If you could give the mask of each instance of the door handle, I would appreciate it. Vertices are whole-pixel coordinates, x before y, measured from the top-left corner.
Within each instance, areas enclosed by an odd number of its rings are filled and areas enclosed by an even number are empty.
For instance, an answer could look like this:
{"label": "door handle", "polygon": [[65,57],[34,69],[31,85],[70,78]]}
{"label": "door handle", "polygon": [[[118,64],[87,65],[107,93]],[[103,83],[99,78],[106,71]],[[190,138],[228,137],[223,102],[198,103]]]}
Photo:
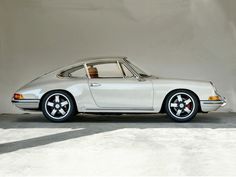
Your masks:
{"label": "door handle", "polygon": [[91,83],[90,86],[93,87],[98,87],[102,85],[98,83],[97,83]]}

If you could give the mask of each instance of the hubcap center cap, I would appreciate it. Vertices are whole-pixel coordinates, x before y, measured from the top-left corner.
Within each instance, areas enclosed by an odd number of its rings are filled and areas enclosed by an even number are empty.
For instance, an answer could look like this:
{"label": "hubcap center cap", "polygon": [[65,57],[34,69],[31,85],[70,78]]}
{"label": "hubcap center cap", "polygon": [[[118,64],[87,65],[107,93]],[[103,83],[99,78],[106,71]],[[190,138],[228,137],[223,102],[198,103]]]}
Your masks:
{"label": "hubcap center cap", "polygon": [[59,109],[60,107],[59,103],[58,105],[57,103],[55,106],[56,109]]}
{"label": "hubcap center cap", "polygon": [[180,103],[179,106],[180,108],[184,108],[184,104],[182,103]]}

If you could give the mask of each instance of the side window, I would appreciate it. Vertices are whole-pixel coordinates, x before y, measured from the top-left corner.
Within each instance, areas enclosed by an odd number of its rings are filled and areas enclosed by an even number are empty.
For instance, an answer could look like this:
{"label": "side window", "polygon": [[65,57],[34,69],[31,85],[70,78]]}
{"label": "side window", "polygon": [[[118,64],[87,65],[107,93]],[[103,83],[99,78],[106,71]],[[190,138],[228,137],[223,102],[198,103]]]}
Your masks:
{"label": "side window", "polygon": [[70,77],[81,78],[86,77],[86,73],[85,69],[83,65],[79,65],[81,66],[77,66],[61,72],[61,73],[58,74],[59,77]]}
{"label": "side window", "polygon": [[81,77],[79,78],[84,77],[86,77],[86,73],[84,67],[80,68],[77,70],[70,73],[71,75],[71,77]]}
{"label": "side window", "polygon": [[95,64],[91,65],[91,63],[88,67],[88,71],[90,75],[91,78],[123,78],[123,75],[117,63],[102,63],[100,64]]}
{"label": "side window", "polygon": [[121,66],[123,70],[125,77],[126,77],[130,78],[134,76],[132,72],[123,64],[121,64]]}

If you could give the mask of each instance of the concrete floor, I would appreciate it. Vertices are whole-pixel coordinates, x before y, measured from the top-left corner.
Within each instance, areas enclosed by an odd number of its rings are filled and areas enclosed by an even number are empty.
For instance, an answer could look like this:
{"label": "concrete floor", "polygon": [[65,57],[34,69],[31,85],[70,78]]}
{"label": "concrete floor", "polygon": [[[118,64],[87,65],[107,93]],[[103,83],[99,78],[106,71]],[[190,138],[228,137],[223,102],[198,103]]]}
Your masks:
{"label": "concrete floor", "polygon": [[236,175],[236,113],[213,113],[209,114],[200,114],[191,123],[175,123],[167,119],[165,115],[133,115],[111,116],[79,115],[72,121],[65,123],[52,123],[45,120],[41,114],[37,115],[26,114],[22,115],[0,115],[0,176],[14,175],[15,176],[31,176],[58,175],[62,176],[77,175],[168,175]]}

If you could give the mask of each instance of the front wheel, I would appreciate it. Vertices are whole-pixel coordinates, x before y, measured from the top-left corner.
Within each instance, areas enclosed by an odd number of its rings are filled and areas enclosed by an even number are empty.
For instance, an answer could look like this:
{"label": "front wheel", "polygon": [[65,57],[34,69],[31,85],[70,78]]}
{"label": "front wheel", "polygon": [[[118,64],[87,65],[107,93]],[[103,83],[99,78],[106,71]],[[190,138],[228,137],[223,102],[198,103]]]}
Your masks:
{"label": "front wheel", "polygon": [[46,94],[42,101],[42,111],[45,117],[49,120],[55,122],[63,122],[69,119],[74,116],[76,112],[76,108],[73,100],[69,94],[63,91],[53,91]]}
{"label": "front wheel", "polygon": [[198,99],[192,92],[185,90],[177,90],[168,95],[168,96],[165,103],[165,109],[168,116],[175,121],[180,122],[186,122],[191,120],[195,117],[197,113],[199,108],[199,104]]}

